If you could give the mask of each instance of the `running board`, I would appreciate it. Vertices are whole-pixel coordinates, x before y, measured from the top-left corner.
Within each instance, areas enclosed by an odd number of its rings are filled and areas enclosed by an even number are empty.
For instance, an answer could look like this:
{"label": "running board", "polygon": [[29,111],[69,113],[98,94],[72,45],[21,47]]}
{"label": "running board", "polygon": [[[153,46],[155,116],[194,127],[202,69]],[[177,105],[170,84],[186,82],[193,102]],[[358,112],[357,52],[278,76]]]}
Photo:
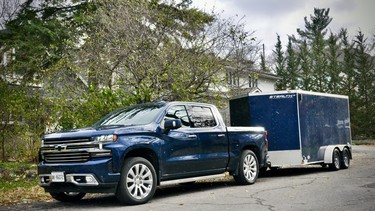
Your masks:
{"label": "running board", "polygon": [[212,175],[205,176],[195,177],[181,179],[173,180],[164,181],[160,182],[160,186],[164,186],[169,185],[183,183],[193,182],[201,180],[205,180],[219,178],[224,178],[226,174],[224,173],[220,174]]}

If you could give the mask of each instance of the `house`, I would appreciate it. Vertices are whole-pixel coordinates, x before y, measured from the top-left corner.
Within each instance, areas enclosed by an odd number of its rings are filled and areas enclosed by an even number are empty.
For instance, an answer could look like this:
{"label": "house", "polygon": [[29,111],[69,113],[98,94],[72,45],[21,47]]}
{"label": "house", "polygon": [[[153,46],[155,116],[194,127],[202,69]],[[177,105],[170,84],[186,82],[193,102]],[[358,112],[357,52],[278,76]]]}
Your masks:
{"label": "house", "polygon": [[[271,92],[275,91],[277,81],[283,79],[278,76],[271,73],[262,72],[253,70],[250,70],[246,68],[239,70],[235,68],[231,67],[226,67],[226,74],[225,76],[227,84],[225,87],[220,87],[219,89],[222,93],[226,95],[227,100],[235,97],[247,95],[250,93],[265,92]],[[227,102],[225,102],[226,107],[220,110],[226,124],[229,125],[229,106]]]}

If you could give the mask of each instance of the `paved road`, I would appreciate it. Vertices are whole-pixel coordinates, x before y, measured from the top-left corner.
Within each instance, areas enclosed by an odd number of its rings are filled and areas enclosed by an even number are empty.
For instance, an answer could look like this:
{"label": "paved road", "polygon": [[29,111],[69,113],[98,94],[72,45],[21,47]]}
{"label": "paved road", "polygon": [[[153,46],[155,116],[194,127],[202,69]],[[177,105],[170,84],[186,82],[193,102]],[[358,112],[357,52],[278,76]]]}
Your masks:
{"label": "paved road", "polygon": [[328,210],[375,210],[375,146],[353,146],[354,157],[348,170],[332,171],[317,166],[305,168],[281,169],[273,172],[269,171],[263,177],[259,178],[256,184],[249,186],[237,186],[232,180],[198,183],[189,186],[177,185],[158,189],[152,201],[146,204],[137,206],[121,206],[113,195],[90,195],[79,202],[74,204],[69,204],[57,202],[34,203],[9,207],[0,207],[0,210],[109,210],[155,211],[164,210],[202,210],[206,211],[229,210]]}

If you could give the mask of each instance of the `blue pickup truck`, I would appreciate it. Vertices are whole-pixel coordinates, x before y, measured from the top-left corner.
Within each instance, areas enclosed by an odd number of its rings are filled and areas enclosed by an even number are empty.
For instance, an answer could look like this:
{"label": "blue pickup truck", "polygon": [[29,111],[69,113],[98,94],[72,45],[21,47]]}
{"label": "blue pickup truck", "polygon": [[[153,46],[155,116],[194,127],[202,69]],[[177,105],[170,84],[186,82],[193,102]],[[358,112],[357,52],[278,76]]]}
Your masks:
{"label": "blue pickup truck", "polygon": [[217,108],[210,104],[186,102],[158,102],[154,103],[137,105],[120,109],[108,114],[91,127],[53,133],[44,136],[39,154],[38,175],[40,184],[54,199],[64,202],[78,201],[88,193],[115,193],[119,201],[126,204],[140,204],[148,202],[153,196],[157,187],[164,184],[189,182],[224,175],[227,171],[232,175],[237,183],[247,185],[255,182],[261,169],[267,168],[267,151],[268,144],[265,130],[261,127],[226,127],[222,118]]}

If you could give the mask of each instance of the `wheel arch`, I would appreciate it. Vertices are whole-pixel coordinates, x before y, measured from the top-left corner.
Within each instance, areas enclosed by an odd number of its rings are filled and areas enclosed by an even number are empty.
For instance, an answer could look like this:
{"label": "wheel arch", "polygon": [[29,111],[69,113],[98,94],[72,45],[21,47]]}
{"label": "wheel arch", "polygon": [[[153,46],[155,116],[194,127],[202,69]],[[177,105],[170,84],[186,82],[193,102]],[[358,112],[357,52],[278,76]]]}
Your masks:
{"label": "wheel arch", "polygon": [[156,152],[155,151],[151,149],[146,147],[141,147],[143,148],[137,148],[133,149],[126,153],[126,154],[123,159],[122,166],[123,166],[126,159],[132,157],[141,157],[149,161],[153,166],[157,175],[157,183],[159,186],[160,176],[160,170],[159,159]]}
{"label": "wheel arch", "polygon": [[259,148],[255,145],[246,145],[242,147],[242,148],[239,152],[238,157],[236,159],[235,158],[233,163],[235,167],[232,172],[231,170],[230,173],[232,175],[238,175],[239,165],[240,157],[243,151],[247,150],[251,150],[256,156],[258,160],[259,165],[261,165],[260,160],[261,162],[261,156],[259,150]]}
{"label": "wheel arch", "polygon": [[259,163],[260,164],[263,159],[261,156],[260,150],[259,147],[258,147],[255,145],[247,145],[243,147],[241,151],[241,153],[245,150],[249,150],[253,151],[257,158]]}
{"label": "wheel arch", "polygon": [[331,164],[333,163],[332,156],[335,149],[338,149],[340,153],[346,148],[349,152],[349,156],[351,160],[352,158],[352,154],[351,145],[331,145],[327,146],[324,152],[324,163],[327,164]]}

